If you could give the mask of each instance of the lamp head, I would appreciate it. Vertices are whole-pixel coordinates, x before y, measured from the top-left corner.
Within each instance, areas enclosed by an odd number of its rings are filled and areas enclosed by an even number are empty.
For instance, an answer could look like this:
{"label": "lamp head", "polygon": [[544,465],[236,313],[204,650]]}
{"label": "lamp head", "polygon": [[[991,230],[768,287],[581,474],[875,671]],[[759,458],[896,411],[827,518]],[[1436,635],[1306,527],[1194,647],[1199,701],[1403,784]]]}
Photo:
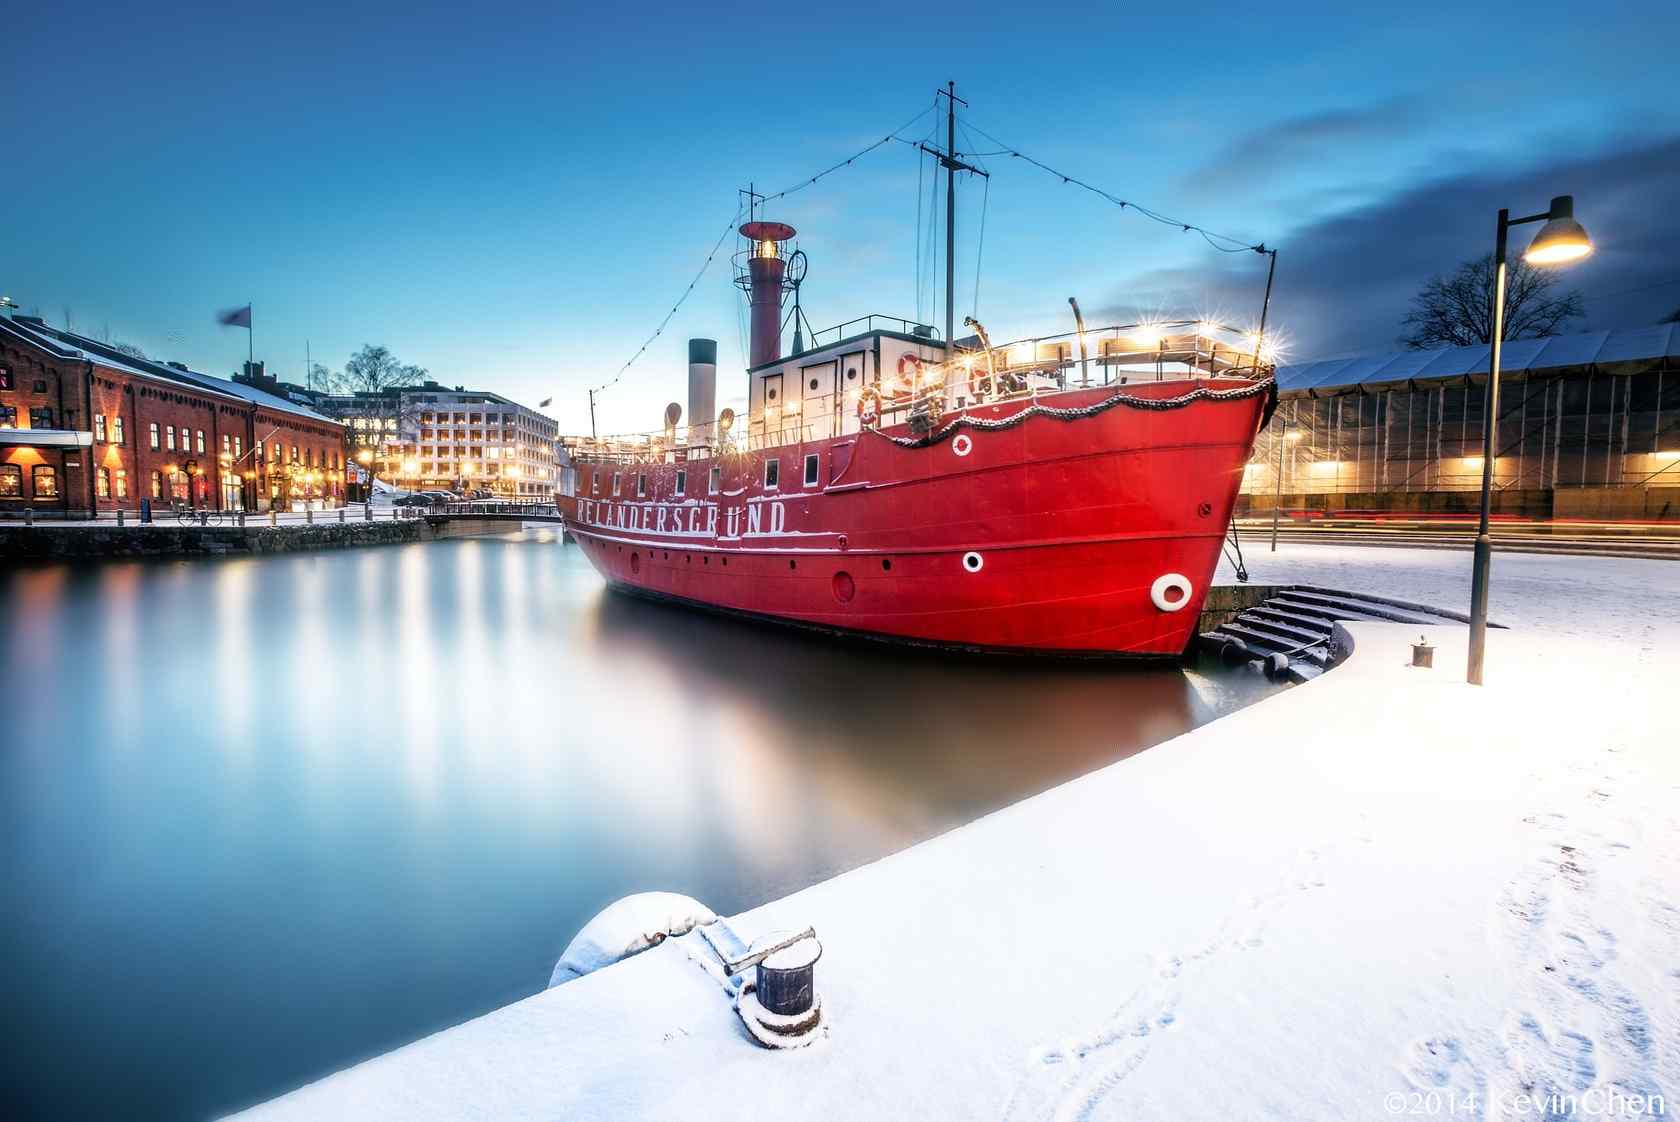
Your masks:
{"label": "lamp head", "polygon": [[1568,263],[1585,257],[1593,252],[1593,245],[1586,231],[1573,215],[1573,197],[1567,195],[1553,198],[1549,213],[1549,219],[1534,238],[1524,256],[1524,260],[1531,265],[1543,266]]}

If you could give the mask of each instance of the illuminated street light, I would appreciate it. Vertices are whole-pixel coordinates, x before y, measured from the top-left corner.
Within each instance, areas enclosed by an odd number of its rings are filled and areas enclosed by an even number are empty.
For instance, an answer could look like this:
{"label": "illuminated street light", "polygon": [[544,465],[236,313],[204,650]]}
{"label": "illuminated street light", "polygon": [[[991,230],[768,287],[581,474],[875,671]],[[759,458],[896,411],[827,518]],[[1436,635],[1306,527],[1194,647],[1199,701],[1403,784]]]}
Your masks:
{"label": "illuminated street light", "polygon": [[1483,421],[1483,447],[1479,526],[1474,551],[1470,629],[1466,681],[1479,685],[1483,682],[1491,544],[1489,528],[1492,479],[1496,455],[1495,436],[1498,425],[1499,385],[1504,326],[1508,233],[1510,226],[1545,221],[1523,258],[1530,264],[1540,266],[1577,261],[1591,253],[1593,246],[1585,230],[1573,217],[1573,196],[1554,196],[1548,211],[1512,220],[1507,209],[1499,210],[1496,229],[1495,284],[1492,299],[1490,369],[1485,394]]}

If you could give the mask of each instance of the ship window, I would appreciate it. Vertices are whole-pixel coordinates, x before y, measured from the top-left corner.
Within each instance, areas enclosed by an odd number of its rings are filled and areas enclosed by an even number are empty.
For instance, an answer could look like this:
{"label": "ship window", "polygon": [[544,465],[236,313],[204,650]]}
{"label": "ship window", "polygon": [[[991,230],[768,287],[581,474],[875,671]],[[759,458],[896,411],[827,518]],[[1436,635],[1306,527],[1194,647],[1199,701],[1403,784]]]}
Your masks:
{"label": "ship window", "polygon": [[592,471],[591,490],[592,493],[598,493],[599,489],[599,470]]}
{"label": "ship window", "polygon": [[637,498],[645,497],[647,490],[647,477],[645,473],[639,473],[637,477]]}
{"label": "ship window", "polygon": [[816,485],[818,481],[820,458],[819,454],[809,454],[805,457],[804,466],[804,486],[808,487]]}
{"label": "ship window", "polygon": [[816,391],[819,387],[819,380],[813,377],[809,382],[809,389],[812,391]]}
{"label": "ship window", "polygon": [[857,368],[847,368],[846,377],[848,381],[852,381],[856,380],[858,373]]}
{"label": "ship window", "polygon": [[680,497],[684,495],[686,490],[686,470],[679,470],[676,472],[675,491],[675,495]]}
{"label": "ship window", "polygon": [[715,466],[710,469],[708,486],[709,490],[708,494],[717,494],[721,487],[721,468]]}
{"label": "ship window", "polygon": [[621,488],[621,474],[616,472],[612,474],[611,481],[612,485],[611,490],[613,496],[620,496]]}
{"label": "ship window", "polygon": [[779,485],[779,458],[766,459],[764,471],[764,489],[776,489]]}

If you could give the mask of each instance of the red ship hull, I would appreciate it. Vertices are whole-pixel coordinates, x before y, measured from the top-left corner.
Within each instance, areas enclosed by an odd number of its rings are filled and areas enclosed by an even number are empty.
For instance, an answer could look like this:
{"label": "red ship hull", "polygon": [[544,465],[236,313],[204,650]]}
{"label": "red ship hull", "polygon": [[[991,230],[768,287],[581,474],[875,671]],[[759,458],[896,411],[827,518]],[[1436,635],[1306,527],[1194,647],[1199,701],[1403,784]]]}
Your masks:
{"label": "red ship hull", "polygon": [[[558,499],[570,531],[597,570],[617,589],[795,625],[889,640],[990,651],[1085,656],[1178,656],[1192,640],[1249,454],[1272,398],[1268,384],[1213,378],[1078,390],[968,410],[943,419],[931,442],[914,441],[906,425],[699,459],[677,450],[642,458],[578,457],[575,493]],[[771,459],[778,461],[774,486],[765,477]]]}

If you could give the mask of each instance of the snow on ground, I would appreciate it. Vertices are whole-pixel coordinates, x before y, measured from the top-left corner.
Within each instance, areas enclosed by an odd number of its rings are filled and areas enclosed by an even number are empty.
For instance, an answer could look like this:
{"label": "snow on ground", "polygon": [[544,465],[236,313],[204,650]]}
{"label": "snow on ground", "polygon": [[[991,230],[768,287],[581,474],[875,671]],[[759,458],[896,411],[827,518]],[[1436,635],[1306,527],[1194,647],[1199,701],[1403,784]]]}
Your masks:
{"label": "snow on ground", "polygon": [[[1486,688],[1463,685],[1463,629],[1433,628],[1435,670],[1405,666],[1416,627],[1354,624],[1352,660],[1316,681],[891,857],[730,920],[742,937],[814,924],[826,950],[816,973],[830,1035],[801,1053],[771,1053],[751,1045],[720,988],[697,963],[707,954],[697,932],[322,1081],[250,1112],[251,1119],[634,1118],[1348,1119],[1668,1116],[1680,1108],[1680,733],[1673,688],[1680,679],[1680,566],[1658,561],[1495,555],[1492,612],[1513,630],[1491,632]],[[1296,545],[1248,552],[1254,581],[1324,583],[1456,607],[1468,600],[1469,553]]]}

